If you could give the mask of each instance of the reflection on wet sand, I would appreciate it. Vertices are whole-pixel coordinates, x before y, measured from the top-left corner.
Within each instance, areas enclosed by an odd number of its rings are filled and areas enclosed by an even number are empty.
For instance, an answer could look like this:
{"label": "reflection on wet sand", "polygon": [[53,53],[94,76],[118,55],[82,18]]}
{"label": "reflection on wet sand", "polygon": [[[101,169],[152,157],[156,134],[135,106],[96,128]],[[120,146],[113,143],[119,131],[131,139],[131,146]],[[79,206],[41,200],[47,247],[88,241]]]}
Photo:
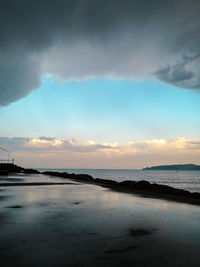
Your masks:
{"label": "reflection on wet sand", "polygon": [[[1,229],[0,234],[0,254],[2,266],[124,266],[200,266],[199,252],[200,244],[200,211],[200,207],[157,199],[143,198],[137,195],[116,192],[90,184],[79,184],[66,185],[7,187],[0,191],[0,205],[1,209],[0,218]],[[32,182],[35,177],[31,176]]]}

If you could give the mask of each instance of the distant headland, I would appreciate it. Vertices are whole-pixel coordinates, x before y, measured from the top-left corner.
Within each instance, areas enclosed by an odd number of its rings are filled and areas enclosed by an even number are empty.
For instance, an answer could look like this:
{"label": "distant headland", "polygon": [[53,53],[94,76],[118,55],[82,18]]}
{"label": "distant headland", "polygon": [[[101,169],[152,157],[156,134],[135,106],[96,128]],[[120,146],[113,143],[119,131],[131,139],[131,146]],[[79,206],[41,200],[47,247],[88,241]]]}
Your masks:
{"label": "distant headland", "polygon": [[200,171],[200,165],[190,164],[179,164],[175,165],[165,165],[155,166],[143,168],[143,170],[169,170],[176,171],[180,170],[185,171]]}

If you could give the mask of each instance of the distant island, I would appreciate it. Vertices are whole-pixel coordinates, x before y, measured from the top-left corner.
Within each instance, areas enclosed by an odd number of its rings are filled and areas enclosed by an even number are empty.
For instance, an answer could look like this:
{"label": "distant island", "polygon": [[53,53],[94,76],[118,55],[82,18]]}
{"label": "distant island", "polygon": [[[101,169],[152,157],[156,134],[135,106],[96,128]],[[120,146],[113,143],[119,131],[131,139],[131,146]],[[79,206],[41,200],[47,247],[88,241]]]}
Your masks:
{"label": "distant island", "polygon": [[175,165],[165,165],[155,166],[143,168],[143,170],[171,170],[176,171],[180,170],[185,171],[200,171],[200,165],[190,164],[179,164]]}

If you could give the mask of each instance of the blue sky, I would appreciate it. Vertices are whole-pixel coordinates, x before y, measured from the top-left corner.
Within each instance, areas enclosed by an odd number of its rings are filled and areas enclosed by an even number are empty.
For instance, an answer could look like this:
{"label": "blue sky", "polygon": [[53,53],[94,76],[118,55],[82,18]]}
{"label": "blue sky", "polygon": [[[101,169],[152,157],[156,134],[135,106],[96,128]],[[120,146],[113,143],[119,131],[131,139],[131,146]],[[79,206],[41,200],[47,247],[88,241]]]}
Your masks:
{"label": "blue sky", "polygon": [[[199,120],[200,116],[200,94],[198,90],[185,90],[159,82],[148,81],[114,80],[103,78],[83,80],[78,82],[73,81],[61,83],[55,78],[43,76],[41,87],[33,91],[28,95],[9,105],[0,108],[1,127],[0,132],[0,142],[1,146],[11,151],[16,163],[25,167],[66,168],[139,168],[155,165],[181,163],[194,163],[199,164],[200,142],[199,138],[200,128]],[[1,151],[0,157],[6,157],[5,152]]]}
{"label": "blue sky", "polygon": [[0,108],[0,112],[1,122],[3,126],[1,129],[1,136],[14,137],[12,136],[25,137],[31,137],[48,136],[60,138],[79,138],[85,140],[94,140],[97,142],[112,141],[122,142],[147,140],[155,138],[158,139],[169,139],[180,137],[199,138],[200,126],[199,120],[200,116],[200,94],[198,90],[185,90],[159,82],[145,81],[118,80],[102,79],[91,79],[78,82],[73,82],[59,83],[56,79],[43,77],[41,87],[33,91],[27,96],[8,106]]}

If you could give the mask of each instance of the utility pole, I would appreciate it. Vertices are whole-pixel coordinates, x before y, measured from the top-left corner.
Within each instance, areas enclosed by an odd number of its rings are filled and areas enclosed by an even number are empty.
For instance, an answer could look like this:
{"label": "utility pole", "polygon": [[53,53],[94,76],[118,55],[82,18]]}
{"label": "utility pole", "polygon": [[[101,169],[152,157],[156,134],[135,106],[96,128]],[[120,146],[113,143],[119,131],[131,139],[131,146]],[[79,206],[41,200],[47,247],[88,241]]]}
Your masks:
{"label": "utility pole", "polygon": [[[7,163],[10,163],[10,151],[7,150],[1,147],[0,146],[0,150],[1,150],[8,153],[8,160],[2,160],[0,161],[5,162],[7,161]],[[14,159],[11,161],[14,162]]]}

